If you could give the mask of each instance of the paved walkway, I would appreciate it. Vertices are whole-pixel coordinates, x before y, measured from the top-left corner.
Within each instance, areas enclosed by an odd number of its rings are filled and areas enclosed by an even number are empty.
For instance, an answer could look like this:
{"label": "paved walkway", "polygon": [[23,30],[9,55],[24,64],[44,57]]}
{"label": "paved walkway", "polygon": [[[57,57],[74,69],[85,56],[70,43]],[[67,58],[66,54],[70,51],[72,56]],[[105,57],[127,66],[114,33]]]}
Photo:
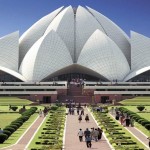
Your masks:
{"label": "paved walkway", "polygon": [[[134,137],[146,147],[149,149],[147,136],[135,127],[123,127],[130,132]],[[114,119],[115,117],[114,113],[113,116],[110,112],[110,114]],[[121,122],[119,121],[118,121],[119,123]]]}
{"label": "paved walkway", "polygon": [[38,117],[37,119],[27,131],[22,138],[20,138],[18,142],[14,145],[7,148],[0,149],[3,150],[25,150],[26,148],[26,144],[27,146],[29,142],[32,137],[40,125],[44,119],[44,117]]}
{"label": "paved walkway", "polygon": [[[66,129],[65,142],[65,146],[64,150],[89,150],[89,148],[86,147],[86,143],[83,141],[84,142],[79,142],[79,138],[78,138],[77,134],[80,128],[82,128],[83,132],[86,128],[93,128],[91,127],[97,128],[96,122],[94,120],[91,115],[88,111],[89,110],[85,109],[85,114],[88,114],[90,119],[90,121],[88,123],[84,121],[85,115],[84,115],[80,124],[78,121],[78,116],[75,111],[75,115],[68,115],[67,118]],[[102,138],[100,141],[96,142],[92,141],[92,148],[90,149],[100,150],[100,149],[103,150],[111,150],[111,149],[109,145],[103,135]]]}

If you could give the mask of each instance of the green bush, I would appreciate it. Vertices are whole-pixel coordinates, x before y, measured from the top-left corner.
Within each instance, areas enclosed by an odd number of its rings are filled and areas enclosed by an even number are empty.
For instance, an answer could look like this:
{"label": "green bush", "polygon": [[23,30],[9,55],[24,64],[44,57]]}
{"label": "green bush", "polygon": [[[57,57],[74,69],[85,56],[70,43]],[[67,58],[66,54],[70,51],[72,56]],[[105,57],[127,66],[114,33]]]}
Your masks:
{"label": "green bush", "polygon": [[9,137],[11,134],[11,132],[7,130],[3,130],[3,133],[7,135]]}
{"label": "green bush", "polygon": [[6,130],[7,130],[11,132],[12,134],[15,130],[15,129],[11,127],[8,126],[3,129]]}
{"label": "green bush", "polygon": [[3,143],[8,137],[8,135],[1,133],[0,136],[0,143]]}
{"label": "green bush", "polygon": [[141,123],[144,127],[146,124],[150,124],[150,122],[148,121],[142,121]]}
{"label": "green bush", "polygon": [[15,129],[16,131],[18,128],[18,126],[12,124],[8,126],[11,127]]}
{"label": "green bush", "polygon": [[140,111],[142,111],[146,108],[143,106],[137,106],[137,109]]}
{"label": "green bush", "polygon": [[51,110],[57,110],[58,108],[58,106],[53,106],[52,105]]}
{"label": "green bush", "polygon": [[14,112],[15,111],[19,108],[16,106],[11,106],[11,108]]}
{"label": "green bush", "polygon": [[146,124],[145,127],[147,130],[150,130],[150,124]]}
{"label": "green bush", "polygon": [[11,125],[15,125],[19,128],[22,124],[15,122],[10,124]]}

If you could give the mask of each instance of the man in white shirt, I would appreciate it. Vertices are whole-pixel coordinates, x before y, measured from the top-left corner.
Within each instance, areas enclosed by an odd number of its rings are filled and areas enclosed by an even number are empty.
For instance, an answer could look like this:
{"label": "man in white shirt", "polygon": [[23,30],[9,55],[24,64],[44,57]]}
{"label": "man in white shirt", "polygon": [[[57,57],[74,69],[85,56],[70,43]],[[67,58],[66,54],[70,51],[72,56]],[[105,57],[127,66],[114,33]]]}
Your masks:
{"label": "man in white shirt", "polygon": [[84,133],[83,133],[82,129],[79,129],[78,135],[79,137],[79,141],[82,142],[83,141],[83,137]]}

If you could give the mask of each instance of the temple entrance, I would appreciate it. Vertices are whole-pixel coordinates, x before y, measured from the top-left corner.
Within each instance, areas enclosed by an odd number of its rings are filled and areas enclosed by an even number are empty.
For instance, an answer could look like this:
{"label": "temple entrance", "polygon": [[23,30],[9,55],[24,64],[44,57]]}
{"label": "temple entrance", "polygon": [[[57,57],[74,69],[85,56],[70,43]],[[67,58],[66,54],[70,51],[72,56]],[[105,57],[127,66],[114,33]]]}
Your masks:
{"label": "temple entrance", "polygon": [[108,99],[109,101],[109,96],[101,96],[101,103],[104,103],[102,104],[107,103]]}
{"label": "temple entrance", "polygon": [[43,96],[43,103],[51,103],[51,96]]}

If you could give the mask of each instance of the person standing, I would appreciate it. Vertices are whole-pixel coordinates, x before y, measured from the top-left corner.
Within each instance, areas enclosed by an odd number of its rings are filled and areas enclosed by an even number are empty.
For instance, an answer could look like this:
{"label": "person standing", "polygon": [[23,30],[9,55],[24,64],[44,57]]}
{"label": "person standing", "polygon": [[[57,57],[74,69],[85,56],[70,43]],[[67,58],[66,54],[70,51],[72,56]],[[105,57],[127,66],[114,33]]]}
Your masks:
{"label": "person standing", "polygon": [[88,114],[86,114],[85,119],[86,122],[89,122],[89,118]]}
{"label": "person standing", "polygon": [[79,129],[78,135],[79,137],[79,141],[82,142],[83,141],[83,137],[84,133],[83,133],[82,129]]}
{"label": "person standing", "polygon": [[77,106],[77,115],[79,115],[79,108]]}
{"label": "person standing", "polygon": [[80,121],[81,123],[82,117],[80,114],[78,118],[80,124]]}

